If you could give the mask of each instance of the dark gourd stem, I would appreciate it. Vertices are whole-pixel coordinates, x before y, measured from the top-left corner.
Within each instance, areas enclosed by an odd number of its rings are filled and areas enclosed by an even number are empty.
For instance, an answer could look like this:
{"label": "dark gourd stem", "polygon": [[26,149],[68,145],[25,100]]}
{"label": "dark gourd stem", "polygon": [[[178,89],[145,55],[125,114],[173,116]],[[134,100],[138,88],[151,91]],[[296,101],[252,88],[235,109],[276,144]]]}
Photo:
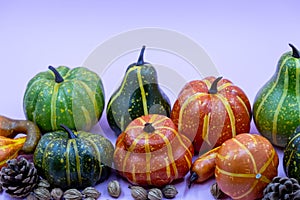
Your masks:
{"label": "dark gourd stem", "polygon": [[143,65],[144,63],[144,52],[146,47],[144,46],[143,46],[140,53],[137,63],[137,66]]}
{"label": "dark gourd stem", "polygon": [[144,126],[143,130],[148,133],[151,133],[155,131],[155,129],[152,125],[152,124],[147,122]]}
{"label": "dark gourd stem", "polygon": [[218,92],[217,87],[218,82],[223,78],[221,77],[219,77],[215,79],[212,84],[208,92],[210,94],[216,94]]}
{"label": "dark gourd stem", "polygon": [[64,81],[64,79],[63,78],[55,68],[51,66],[49,66],[48,69],[52,71],[55,75],[55,81],[56,83],[60,83]]}
{"label": "dark gourd stem", "polygon": [[292,49],[292,56],[295,58],[300,58],[300,54],[298,50],[294,45],[290,44],[289,45]]}
{"label": "dark gourd stem", "polygon": [[59,126],[61,127],[69,134],[69,138],[72,139],[77,138],[77,136],[73,133],[71,129],[70,129],[66,126],[62,124]]}
{"label": "dark gourd stem", "polygon": [[198,178],[198,176],[196,172],[192,172],[191,176],[190,176],[188,188],[190,188],[193,182],[197,180]]}

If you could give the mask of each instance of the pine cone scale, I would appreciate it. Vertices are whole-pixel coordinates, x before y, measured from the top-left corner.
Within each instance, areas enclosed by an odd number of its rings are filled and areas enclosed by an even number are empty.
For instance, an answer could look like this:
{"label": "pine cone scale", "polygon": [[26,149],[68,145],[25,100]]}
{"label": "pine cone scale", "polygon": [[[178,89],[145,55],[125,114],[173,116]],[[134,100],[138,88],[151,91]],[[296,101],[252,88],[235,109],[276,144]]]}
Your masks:
{"label": "pine cone scale", "polygon": [[3,186],[3,188],[6,192],[8,194],[12,196],[13,197],[19,198],[23,198],[29,195],[29,194],[37,184],[39,176],[38,177],[37,171],[32,162],[27,161],[25,158],[20,158],[19,160],[15,159],[9,160],[6,167],[2,167],[1,171],[0,172],[0,182]]}
{"label": "pine cone scale", "polygon": [[299,190],[300,186],[297,180],[292,178],[284,177],[274,177],[272,181],[267,186],[264,190],[263,195],[264,193],[264,198],[263,196],[262,200],[294,200],[300,198],[298,197],[300,193]]}

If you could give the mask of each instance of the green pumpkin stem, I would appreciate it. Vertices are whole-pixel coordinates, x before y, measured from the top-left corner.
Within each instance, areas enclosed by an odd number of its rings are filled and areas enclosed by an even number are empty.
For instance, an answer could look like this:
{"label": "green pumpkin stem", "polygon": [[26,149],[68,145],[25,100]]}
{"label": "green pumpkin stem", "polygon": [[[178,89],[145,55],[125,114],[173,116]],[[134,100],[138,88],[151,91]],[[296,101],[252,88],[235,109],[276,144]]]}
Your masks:
{"label": "green pumpkin stem", "polygon": [[69,134],[69,138],[72,139],[78,138],[77,137],[73,132],[73,131],[66,126],[62,124],[59,126],[61,127]]}
{"label": "green pumpkin stem", "polygon": [[198,178],[198,174],[196,172],[192,172],[191,176],[190,176],[188,188],[190,188],[193,182],[197,180]]}
{"label": "green pumpkin stem", "polygon": [[153,124],[146,122],[148,123],[145,123],[143,130],[144,131],[148,133],[151,133],[155,131],[155,128],[151,125]]}
{"label": "green pumpkin stem", "polygon": [[289,45],[292,49],[292,56],[295,58],[300,58],[300,54],[298,50],[294,45],[290,44]]}
{"label": "green pumpkin stem", "polygon": [[48,69],[52,71],[55,75],[55,81],[56,83],[60,83],[64,81],[64,79],[63,78],[55,68],[51,66],[49,66]]}
{"label": "green pumpkin stem", "polygon": [[218,82],[223,78],[221,77],[219,77],[215,79],[212,84],[208,92],[210,94],[216,94],[218,92],[217,87]]}
{"label": "green pumpkin stem", "polygon": [[143,46],[140,53],[137,63],[137,66],[143,65],[144,63],[144,52],[146,47],[144,46]]}

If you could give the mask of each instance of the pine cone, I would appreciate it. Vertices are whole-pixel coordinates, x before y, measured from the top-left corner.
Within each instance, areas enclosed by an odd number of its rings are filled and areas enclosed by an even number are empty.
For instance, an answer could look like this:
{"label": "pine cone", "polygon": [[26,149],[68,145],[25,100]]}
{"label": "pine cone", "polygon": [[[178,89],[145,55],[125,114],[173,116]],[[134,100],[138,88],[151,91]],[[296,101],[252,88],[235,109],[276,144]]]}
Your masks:
{"label": "pine cone", "polygon": [[297,180],[293,178],[283,177],[274,177],[272,181],[267,186],[264,190],[263,192],[264,198],[263,196],[262,200],[274,200],[278,199],[287,200],[291,200],[298,199],[300,186]]}
{"label": "pine cone", "polygon": [[15,159],[9,160],[6,167],[2,167],[1,171],[0,172],[0,183],[2,184],[3,188],[6,192],[8,194],[16,198],[23,198],[29,195],[29,194],[33,189],[36,185],[38,181],[38,178],[37,171],[32,162],[27,161],[25,158],[21,157],[19,160]]}

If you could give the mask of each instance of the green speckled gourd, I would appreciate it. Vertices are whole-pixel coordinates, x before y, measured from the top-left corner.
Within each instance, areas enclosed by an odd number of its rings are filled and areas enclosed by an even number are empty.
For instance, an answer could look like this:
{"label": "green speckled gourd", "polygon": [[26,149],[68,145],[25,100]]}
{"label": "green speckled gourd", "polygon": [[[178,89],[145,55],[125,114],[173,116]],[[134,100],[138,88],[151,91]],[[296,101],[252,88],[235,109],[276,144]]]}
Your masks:
{"label": "green speckled gourd", "polygon": [[109,100],[108,105],[106,110],[107,114],[107,118],[109,125],[114,132],[118,135],[124,130],[130,122],[138,117],[145,115],[152,114],[159,114],[164,115],[169,117],[171,108],[169,99],[165,93],[160,89],[157,79],[157,73],[154,67],[150,64],[144,61],[143,57],[145,49],[145,46],[143,46],[139,58],[137,62],[130,65],[127,69],[124,77],[119,88],[113,93]]}
{"label": "green speckled gourd", "polygon": [[300,181],[300,172],[299,174],[300,166],[300,126],[298,126],[293,134],[289,137],[288,142],[284,150],[283,162],[283,166],[285,173],[288,177],[298,179],[296,180]]}
{"label": "green speckled gourd", "polygon": [[292,51],[287,52],[282,55],[278,63],[276,71],[269,81],[260,89],[255,98],[253,108],[253,113],[254,121],[258,131],[264,136],[269,139],[272,144],[283,148],[287,143],[288,138],[300,123],[300,53],[293,45],[289,44],[292,49]]}
{"label": "green speckled gourd", "polygon": [[110,141],[101,135],[82,131],[73,132],[63,124],[62,126],[65,130],[61,130],[44,134],[38,144],[34,154],[34,164],[37,169],[39,174],[49,182],[52,186],[56,186],[64,189],[71,188],[84,188],[90,186],[94,186],[95,184],[104,180],[109,176],[113,160],[114,147]]}
{"label": "green speckled gourd", "polygon": [[24,111],[27,119],[36,123],[43,133],[54,131],[60,129],[60,124],[64,124],[73,130],[82,130],[89,131],[99,120],[102,114],[104,107],[104,91],[101,79],[95,72],[83,67],[79,67],[72,69],[64,66],[60,66],[56,68],[49,66],[49,70],[44,72],[40,72],[29,81],[25,92],[23,101]]}

